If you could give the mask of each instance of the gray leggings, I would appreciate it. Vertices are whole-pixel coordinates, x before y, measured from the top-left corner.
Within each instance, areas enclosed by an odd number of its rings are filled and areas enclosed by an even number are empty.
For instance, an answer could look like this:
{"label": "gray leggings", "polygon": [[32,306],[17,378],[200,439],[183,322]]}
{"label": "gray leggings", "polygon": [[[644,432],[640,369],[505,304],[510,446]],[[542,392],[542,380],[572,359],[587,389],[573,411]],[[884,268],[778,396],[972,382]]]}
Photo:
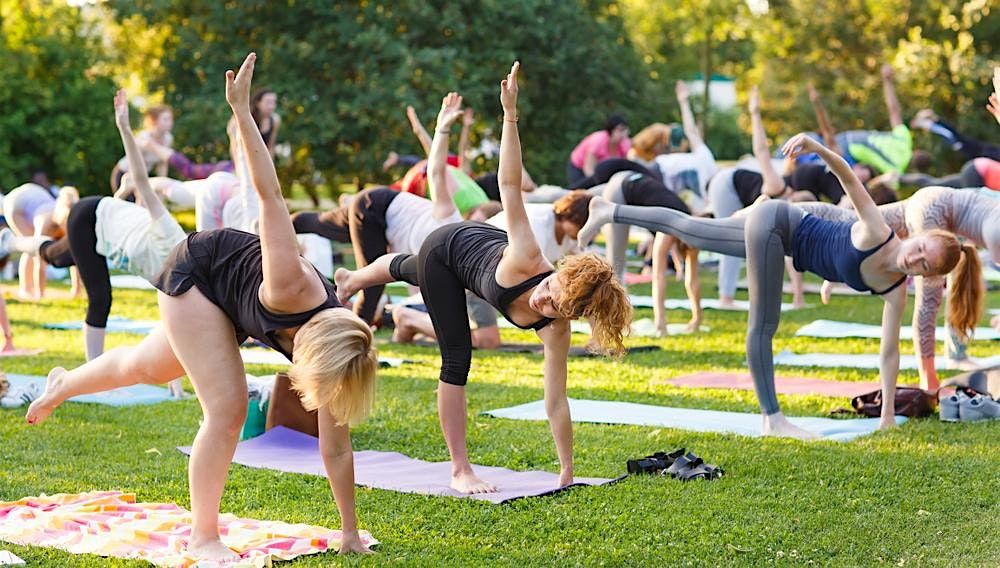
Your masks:
{"label": "gray leggings", "polygon": [[780,319],[785,256],[790,254],[793,234],[806,213],[782,200],[769,200],[758,205],[744,218],[704,219],[664,208],[619,205],[615,208],[613,222],[640,226],[652,231],[670,234],[695,248],[746,259],[749,288],[749,309],[746,345],[748,363],[761,411],[768,416],[780,411],[775,389],[772,342]]}

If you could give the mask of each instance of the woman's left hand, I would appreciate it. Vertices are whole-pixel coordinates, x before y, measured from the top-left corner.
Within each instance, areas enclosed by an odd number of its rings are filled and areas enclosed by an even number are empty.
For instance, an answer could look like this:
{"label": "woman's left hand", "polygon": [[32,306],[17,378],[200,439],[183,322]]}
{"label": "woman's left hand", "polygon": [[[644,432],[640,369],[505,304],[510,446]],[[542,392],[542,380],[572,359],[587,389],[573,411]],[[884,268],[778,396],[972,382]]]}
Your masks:
{"label": "woman's left hand", "polygon": [[126,129],[130,128],[129,113],[127,94],[124,89],[119,89],[114,96],[114,108],[116,124],[119,129]]}
{"label": "woman's left hand", "polygon": [[501,87],[500,100],[505,113],[514,115],[516,119],[516,112],[518,88],[517,77],[519,70],[519,61],[515,61],[506,79],[501,82]]}
{"label": "woman's left hand", "polygon": [[250,91],[256,57],[256,53],[252,52],[247,55],[238,72],[234,74],[232,70],[226,71],[226,100],[235,111],[237,108],[244,109],[249,109]]}

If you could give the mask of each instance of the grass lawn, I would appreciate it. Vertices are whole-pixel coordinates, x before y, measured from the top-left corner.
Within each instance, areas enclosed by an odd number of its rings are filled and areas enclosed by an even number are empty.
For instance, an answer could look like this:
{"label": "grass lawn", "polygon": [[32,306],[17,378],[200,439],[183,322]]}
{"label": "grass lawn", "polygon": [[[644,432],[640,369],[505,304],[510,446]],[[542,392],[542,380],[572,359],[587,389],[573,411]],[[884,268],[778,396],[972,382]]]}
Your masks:
{"label": "grass lawn", "polygon": [[[517,565],[758,565],[772,563],[835,565],[999,565],[1000,556],[1000,423],[952,424],[926,419],[849,443],[761,439],[653,428],[581,424],[574,427],[577,475],[613,477],[623,473],[626,459],[684,446],[727,470],[721,481],[684,483],[662,478],[633,478],[609,487],[576,489],[553,497],[527,499],[501,506],[466,500],[363,489],[357,490],[360,524],[384,543],[375,556],[343,560],[332,554],[302,558],[290,566],[326,566],[332,564],[452,566]],[[196,400],[121,409],[66,403],[43,426],[27,427],[22,410],[0,411],[0,501],[47,493],[118,489],[136,493],[140,501],[170,501],[189,507],[185,457],[173,448],[191,443],[201,416]],[[706,312],[710,333],[666,339],[630,339],[631,344],[656,343],[663,351],[633,355],[620,361],[571,359],[569,396],[688,407],[756,412],[754,393],[687,389],[664,385],[663,379],[710,369],[742,371],[744,366],[745,313]],[[547,423],[484,418],[479,411],[541,399],[541,356],[476,352],[469,382],[469,449],[475,463],[521,469],[559,470]],[[414,359],[416,364],[381,371],[374,417],[354,432],[354,448],[399,451],[424,460],[447,460],[435,409],[438,357],[434,349],[384,345],[383,354]],[[339,521],[325,478],[232,467],[221,509],[242,516],[339,527]],[[43,331],[41,323],[82,318],[85,302],[55,299],[33,304],[7,300],[18,346],[46,348],[40,357],[0,360],[6,373],[44,374],[54,365],[72,366],[83,362],[79,332]],[[879,299],[835,296],[832,304],[783,314],[774,350],[877,353],[876,340],[820,340],[792,337],[796,328],[818,318],[877,323],[882,310]],[[1,544],[35,566],[139,566],[145,564]],[[116,290],[113,314],[144,319],[157,318],[155,295],[150,292]],[[813,396],[780,396],[784,410],[791,416],[822,416],[849,401]],[[878,380],[875,372],[782,368],[782,374],[844,380]],[[995,355],[998,343],[976,342],[971,349],[972,356]],[[108,347],[138,342],[137,336],[109,333]],[[529,333],[504,330],[506,340],[535,341]],[[705,274],[703,295],[714,298],[714,274]],[[276,369],[250,365],[249,373],[264,374]],[[916,382],[916,372],[902,372],[901,382]],[[671,297],[680,297],[683,286],[671,282]],[[674,311],[671,321],[686,321],[689,313]],[[1000,293],[993,292],[988,305],[1000,306]],[[651,317],[651,310],[639,310],[636,317]]]}

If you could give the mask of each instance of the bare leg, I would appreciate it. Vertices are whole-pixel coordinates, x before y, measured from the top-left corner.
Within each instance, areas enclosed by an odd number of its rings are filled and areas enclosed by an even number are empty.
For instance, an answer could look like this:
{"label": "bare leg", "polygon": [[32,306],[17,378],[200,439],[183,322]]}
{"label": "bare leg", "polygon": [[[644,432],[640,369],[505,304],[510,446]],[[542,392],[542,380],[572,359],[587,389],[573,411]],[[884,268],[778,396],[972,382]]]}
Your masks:
{"label": "bare leg", "polygon": [[654,323],[658,336],[663,337],[668,336],[666,311],[664,305],[667,295],[667,276],[665,272],[668,254],[675,244],[677,239],[662,233],[655,233],[652,256],[654,311]]}
{"label": "bare leg", "polygon": [[45,393],[30,405],[26,417],[29,423],[36,424],[41,422],[62,403],[71,397],[105,391],[141,383],[152,384],[162,384],[183,375],[184,371],[174,354],[163,329],[158,327],[136,346],[120,347],[111,350],[75,369],[68,371],[58,366],[49,373]]}
{"label": "bare leg", "polygon": [[793,263],[791,257],[786,257],[785,261],[791,284],[793,297],[793,308],[802,308],[806,305],[804,293],[804,282],[803,273],[794,269]]}
{"label": "bare leg", "polygon": [[397,280],[390,273],[390,265],[397,254],[386,254],[376,259],[365,267],[352,271],[345,268],[336,269],[334,280],[337,287],[339,299],[344,303],[360,290],[378,285],[390,283]]}
{"label": "bare leg", "polygon": [[443,382],[439,382],[438,389],[438,407],[440,422],[452,461],[452,477],[451,488],[463,494],[496,492],[495,486],[478,478],[473,471],[469,459],[466,444],[467,401],[464,386],[450,384]]}
{"label": "bare leg", "polygon": [[405,306],[398,306],[393,311],[393,318],[396,326],[392,337],[392,341],[398,343],[408,343],[412,342],[417,334],[421,334],[432,339],[437,340],[430,315],[424,312]]}
{"label": "bare leg", "polygon": [[703,315],[702,309],[700,304],[701,296],[698,258],[699,250],[692,247],[688,247],[686,253],[685,287],[688,299],[691,304],[692,317],[687,326],[687,330],[691,332],[695,332],[699,331]]}
{"label": "bare leg", "polygon": [[[220,541],[218,523],[219,507],[229,468],[247,411],[248,397],[244,369],[232,331],[232,321],[196,288],[192,289],[178,298],[159,293],[160,310],[169,342],[192,382],[203,411],[204,418],[193,443],[189,467],[189,478],[192,513],[192,530],[187,551],[198,559],[215,560],[236,558],[236,554]],[[196,332],[192,333],[191,322],[197,322]]]}

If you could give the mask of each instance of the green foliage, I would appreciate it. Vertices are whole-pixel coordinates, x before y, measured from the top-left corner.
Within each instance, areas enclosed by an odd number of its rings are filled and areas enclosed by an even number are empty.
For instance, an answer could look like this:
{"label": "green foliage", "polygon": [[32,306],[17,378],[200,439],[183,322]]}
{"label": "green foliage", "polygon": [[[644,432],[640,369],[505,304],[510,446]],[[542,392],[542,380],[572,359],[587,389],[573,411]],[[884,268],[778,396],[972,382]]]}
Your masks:
{"label": "green foliage", "polygon": [[95,68],[104,56],[98,38],[77,9],[59,2],[0,0],[0,109],[0,186],[8,190],[29,180],[32,170],[45,169],[54,181],[78,186],[83,194],[106,192],[110,170],[122,151],[112,119],[111,104],[114,86],[106,74]]}
{"label": "green foliage", "polygon": [[159,67],[147,81],[178,111],[175,132],[181,150],[201,159],[219,159],[225,155],[224,127],[227,116],[222,84],[223,70],[237,66],[248,50],[258,51],[256,86],[273,88],[280,94],[281,138],[291,144],[298,170],[282,169],[283,183],[315,184],[309,163],[334,187],[342,181],[385,182],[380,165],[389,150],[416,152],[418,148],[405,119],[405,106],[412,103],[426,124],[435,116],[442,95],[457,89],[478,114],[472,143],[487,130],[498,132],[500,109],[496,87],[514,59],[522,60],[521,128],[527,167],[542,180],[562,178],[567,153],[582,136],[599,128],[608,112],[626,110],[635,125],[652,118],[657,101],[647,96],[646,69],[628,40],[620,20],[600,2],[585,7],[575,2],[472,0],[444,3],[348,3],[308,0],[284,3],[255,0],[232,3],[205,3],[116,0],[109,4],[116,18],[136,17],[170,31]]}

